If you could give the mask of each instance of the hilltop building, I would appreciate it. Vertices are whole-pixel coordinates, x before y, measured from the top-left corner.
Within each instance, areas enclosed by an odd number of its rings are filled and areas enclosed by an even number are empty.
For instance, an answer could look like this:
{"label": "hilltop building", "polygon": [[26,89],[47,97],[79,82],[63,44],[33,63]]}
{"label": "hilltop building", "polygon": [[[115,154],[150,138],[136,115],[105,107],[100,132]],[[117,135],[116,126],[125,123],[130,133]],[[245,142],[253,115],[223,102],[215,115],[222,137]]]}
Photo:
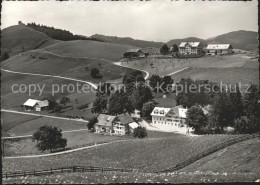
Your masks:
{"label": "hilltop building", "polygon": [[132,118],[129,114],[123,114],[116,116],[108,115],[104,114],[100,114],[97,119],[98,119],[98,121],[95,125],[95,132],[98,133],[105,133],[119,135],[124,135],[127,133],[132,133],[135,128],[139,126],[138,125]]}
{"label": "hilltop building", "polygon": [[199,55],[203,53],[203,47],[201,43],[199,42],[181,42],[181,44],[179,46],[179,53],[182,55]]}
{"label": "hilltop building", "polygon": [[206,54],[209,55],[217,55],[228,54],[232,54],[233,52],[233,48],[231,44],[209,44],[206,49]]}
{"label": "hilltop building", "polygon": [[192,129],[188,127],[185,122],[187,117],[186,118],[186,113],[188,109],[184,108],[180,105],[173,108],[155,107],[153,110],[151,114],[152,118],[152,122],[151,125],[163,130],[180,132],[185,133],[186,133],[192,130]]}
{"label": "hilltop building", "polygon": [[48,100],[40,101],[41,100],[29,99],[23,104],[23,108],[24,107],[26,111],[30,111],[32,110],[39,111],[46,110],[48,108],[49,104]]}

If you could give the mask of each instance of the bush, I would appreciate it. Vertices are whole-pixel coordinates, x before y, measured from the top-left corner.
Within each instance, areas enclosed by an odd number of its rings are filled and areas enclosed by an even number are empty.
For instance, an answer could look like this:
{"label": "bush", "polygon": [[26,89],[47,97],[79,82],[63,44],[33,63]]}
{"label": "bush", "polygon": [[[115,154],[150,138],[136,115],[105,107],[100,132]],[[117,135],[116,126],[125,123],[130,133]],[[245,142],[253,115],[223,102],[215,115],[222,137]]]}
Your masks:
{"label": "bush", "polygon": [[145,129],[145,127],[137,126],[139,127],[135,128],[133,133],[134,135],[134,137],[143,138],[147,137],[146,127]]}
{"label": "bush", "polygon": [[96,68],[92,68],[91,71],[91,77],[96,78],[102,77],[100,75],[100,71]]}
{"label": "bush", "polygon": [[94,127],[95,125],[98,121],[97,117],[93,116],[95,117],[90,118],[88,123],[87,126],[89,130],[93,130],[94,132]]}

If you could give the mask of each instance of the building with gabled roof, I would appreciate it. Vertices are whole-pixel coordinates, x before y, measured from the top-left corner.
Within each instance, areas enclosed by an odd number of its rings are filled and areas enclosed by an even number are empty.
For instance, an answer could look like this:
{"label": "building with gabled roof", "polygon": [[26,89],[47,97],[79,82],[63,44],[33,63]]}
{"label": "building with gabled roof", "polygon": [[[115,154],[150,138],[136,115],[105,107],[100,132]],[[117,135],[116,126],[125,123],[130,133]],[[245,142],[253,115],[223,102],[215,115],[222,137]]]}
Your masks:
{"label": "building with gabled roof", "polygon": [[33,99],[28,99],[23,105],[23,108],[24,106],[25,110],[30,111],[28,110],[42,111],[42,110],[47,108],[49,105],[49,101],[47,100],[42,100],[44,101]]}
{"label": "building with gabled roof", "polygon": [[145,52],[144,52],[140,49],[129,49],[124,53],[123,57],[126,58],[134,58],[145,57],[146,56]]}
{"label": "building with gabled roof", "polygon": [[95,126],[95,131],[98,133],[106,133],[119,135],[123,135],[127,133],[131,132],[130,126],[135,127],[135,122],[132,117],[128,114],[121,114],[117,116],[108,115],[104,114],[99,114],[98,118],[98,121]]}
{"label": "building with gabled roof", "polygon": [[188,110],[189,109],[183,108],[184,107],[180,105],[172,108],[156,107],[155,107],[152,112],[151,114],[152,118],[152,126],[165,130],[169,131],[186,133],[189,129],[185,122],[187,117],[186,114]]}
{"label": "building with gabled roof", "polygon": [[203,47],[201,43],[199,42],[181,42],[179,46],[179,53],[182,55],[198,55],[202,54],[203,50]]}
{"label": "building with gabled roof", "polygon": [[208,46],[206,48],[206,54],[209,55],[227,54],[232,54],[233,52],[233,48],[231,44],[208,44]]}

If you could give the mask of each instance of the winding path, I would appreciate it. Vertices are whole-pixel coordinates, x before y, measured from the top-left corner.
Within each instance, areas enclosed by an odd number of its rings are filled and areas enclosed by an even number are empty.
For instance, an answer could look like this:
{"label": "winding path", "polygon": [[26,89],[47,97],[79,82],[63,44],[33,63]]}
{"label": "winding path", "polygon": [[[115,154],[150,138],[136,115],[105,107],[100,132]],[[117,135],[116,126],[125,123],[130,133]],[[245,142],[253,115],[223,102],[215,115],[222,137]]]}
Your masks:
{"label": "winding path", "polygon": [[35,73],[31,73],[19,72],[3,69],[1,67],[1,70],[6,72],[18,74],[27,75],[38,76],[47,77],[51,77],[56,78],[69,80],[73,81],[86,83],[93,87],[96,91],[97,88],[97,85],[91,82],[77,79],[73,78],[65,77],[54,75],[41,74]]}
{"label": "winding path", "polygon": [[114,62],[112,63],[121,67],[129,68],[141,71],[146,73],[146,77],[145,75],[144,79],[147,80],[150,74],[148,74],[150,73],[144,70],[132,67],[128,66],[126,66],[122,65],[122,62],[118,61],[120,62]]}

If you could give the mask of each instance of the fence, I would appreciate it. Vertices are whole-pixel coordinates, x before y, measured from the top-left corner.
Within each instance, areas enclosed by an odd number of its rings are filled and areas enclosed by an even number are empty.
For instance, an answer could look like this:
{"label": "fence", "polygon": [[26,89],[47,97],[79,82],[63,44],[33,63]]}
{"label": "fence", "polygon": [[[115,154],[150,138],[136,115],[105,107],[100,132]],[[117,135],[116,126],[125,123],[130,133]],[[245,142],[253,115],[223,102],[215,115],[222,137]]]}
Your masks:
{"label": "fence", "polygon": [[130,169],[114,168],[97,167],[89,166],[71,166],[69,167],[64,167],[46,170],[39,170],[23,171],[9,172],[5,172],[2,174],[2,178],[17,177],[19,177],[31,175],[35,176],[48,175],[56,173],[64,173],[83,172],[106,172],[110,171],[119,172],[134,172],[138,170],[134,169]]}
{"label": "fence", "polygon": [[254,138],[260,136],[259,134],[255,134],[253,135],[246,135],[229,140],[216,145],[202,152],[197,154],[186,160],[178,164],[171,168],[161,171],[159,172],[171,172],[179,170],[202,158],[215,152],[219,150],[234,144],[239,142]]}

